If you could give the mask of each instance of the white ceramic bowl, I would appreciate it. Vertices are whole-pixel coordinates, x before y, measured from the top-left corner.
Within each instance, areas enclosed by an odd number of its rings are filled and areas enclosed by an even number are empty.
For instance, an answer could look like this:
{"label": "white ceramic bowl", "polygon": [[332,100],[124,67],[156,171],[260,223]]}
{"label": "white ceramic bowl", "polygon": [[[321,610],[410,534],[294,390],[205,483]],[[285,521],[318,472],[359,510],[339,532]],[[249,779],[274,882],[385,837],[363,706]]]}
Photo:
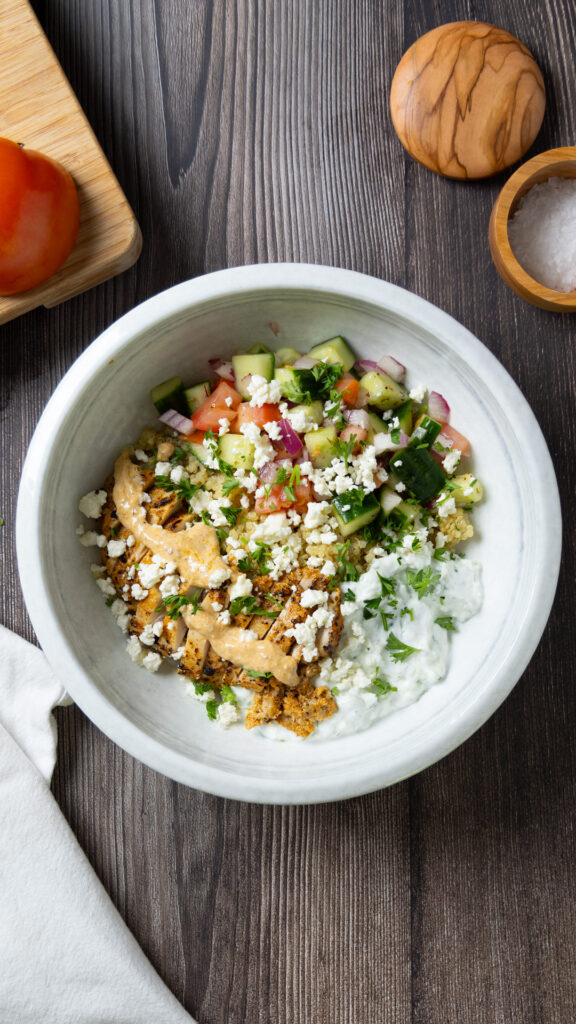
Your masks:
{"label": "white ceramic bowl", "polygon": [[[561,525],[557,486],[547,447],[532,412],[512,379],[484,346],[455,320],[415,295],[376,279],[341,269],[289,264],[251,266],[221,271],[178,285],[135,308],[98,337],[69,370],[48,404],[32,440],[22,476],[17,519],[17,551],[23,590],[30,617],[51,665],[80,707],[106,734],[135,757],[177,781],[226,797],[268,803],[310,803],[352,797],[392,784],[432,764],[470,736],[504,700],[530,660],[549,616],[559,570]],[[486,499],[475,515],[477,534],[470,551],[482,562],[485,597],[482,611],[453,636],[452,666],[445,681],[433,687],[416,703],[382,720],[366,732],[325,741],[273,742],[245,730],[208,727],[204,707],[185,695],[183,680],[170,670],[153,676],[129,661],[124,642],[88,570],[97,550],[81,548],[75,535],[79,497],[102,484],[121,446],[136,439],[142,427],[155,423],[148,388],[177,373],[190,380],[204,378],[207,358],[264,340],[269,346],[292,345],[301,350],[337,333],[346,336],[357,353],[371,359],[387,351],[408,365],[411,385],[423,383],[449,397],[453,423],[472,439],[475,471],[485,484]],[[270,329],[270,321],[280,325],[277,338]]]}

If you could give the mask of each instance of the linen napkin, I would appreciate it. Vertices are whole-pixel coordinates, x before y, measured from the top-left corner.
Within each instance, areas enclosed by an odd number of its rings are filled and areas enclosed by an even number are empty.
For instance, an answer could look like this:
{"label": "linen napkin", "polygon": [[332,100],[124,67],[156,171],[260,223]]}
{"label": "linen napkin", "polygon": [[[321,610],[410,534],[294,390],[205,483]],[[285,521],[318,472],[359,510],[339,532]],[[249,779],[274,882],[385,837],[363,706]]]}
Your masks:
{"label": "linen napkin", "polygon": [[196,1024],[159,978],[127,928],[89,864],[48,788],[56,757],[56,727],[51,711],[55,705],[69,702],[63,687],[54,677],[42,652],[0,625],[0,1022],[9,1024]]}

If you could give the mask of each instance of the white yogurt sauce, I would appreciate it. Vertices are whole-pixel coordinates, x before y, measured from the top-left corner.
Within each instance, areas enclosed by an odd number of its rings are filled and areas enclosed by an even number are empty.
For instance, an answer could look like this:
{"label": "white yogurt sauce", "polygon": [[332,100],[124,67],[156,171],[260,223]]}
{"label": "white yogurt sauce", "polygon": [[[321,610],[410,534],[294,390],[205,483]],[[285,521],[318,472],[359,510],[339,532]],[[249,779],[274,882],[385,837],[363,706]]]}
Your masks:
{"label": "white yogurt sauce", "polygon": [[[342,598],[347,591],[355,594],[355,602],[342,600],[342,610],[345,617],[344,627],[335,657],[324,660],[314,683],[332,688],[338,703],[338,712],[316,726],[307,743],[365,730],[377,720],[419,699],[423,693],[446,676],[450,657],[450,632],[435,622],[440,618],[451,618],[455,626],[466,621],[479,611],[483,597],[480,563],[460,557],[449,557],[442,561],[434,559],[432,544],[424,543],[419,551],[403,550],[377,557],[358,582],[342,583]],[[380,606],[386,613],[386,630],[378,610],[373,618],[365,619],[366,601],[381,596],[382,587],[378,574],[385,579],[394,581],[392,600],[384,598]],[[428,570],[437,576],[433,585],[420,595],[407,580],[407,571]],[[390,634],[415,651],[402,660],[395,660],[386,647]],[[266,738],[285,741],[299,737],[272,723],[257,729]],[[379,696],[373,684],[375,677],[397,689]],[[235,687],[240,704],[245,707],[250,703],[252,695]]]}

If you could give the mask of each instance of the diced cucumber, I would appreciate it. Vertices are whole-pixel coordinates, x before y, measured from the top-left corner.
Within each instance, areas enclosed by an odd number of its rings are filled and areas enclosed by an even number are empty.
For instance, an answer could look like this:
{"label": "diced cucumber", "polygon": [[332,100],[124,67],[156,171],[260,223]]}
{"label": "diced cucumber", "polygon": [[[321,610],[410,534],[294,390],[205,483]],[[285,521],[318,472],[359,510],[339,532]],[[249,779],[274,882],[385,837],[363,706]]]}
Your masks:
{"label": "diced cucumber", "polygon": [[277,366],[283,366],[290,365],[300,358],[301,354],[291,347],[281,347],[275,353]]}
{"label": "diced cucumber", "polygon": [[440,423],[426,415],[421,416],[409,442],[409,447],[423,447],[430,448],[440,433],[442,428]]}
{"label": "diced cucumber", "polygon": [[186,401],[189,414],[193,414],[211,392],[211,384],[205,381],[185,389],[183,393]]}
{"label": "diced cucumber", "polygon": [[276,367],[274,377],[280,382],[283,394],[284,392],[285,386],[294,388],[298,388],[297,373],[292,366],[282,366],[280,367]]}
{"label": "diced cucumber", "polygon": [[463,506],[469,504],[474,504],[482,500],[484,492],[483,485],[470,473],[454,475],[451,481],[452,485],[451,494],[454,499],[457,506]]}
{"label": "diced cucumber", "polygon": [[152,388],[150,392],[150,396],[153,403],[160,415],[169,410],[173,409],[186,416],[188,415],[188,407],[183,392],[183,380],[179,377],[172,377]]}
{"label": "diced cucumber", "polygon": [[367,440],[369,444],[372,444],[374,439],[375,434],[384,433],[388,433],[389,425],[373,412],[368,412],[370,420],[370,426],[368,429],[368,436]]}
{"label": "diced cucumber", "polygon": [[310,421],[320,425],[324,418],[323,402],[319,400],[315,400],[308,404],[303,404],[297,405],[290,409],[290,415],[300,412],[305,414],[308,421]]}
{"label": "diced cucumber", "polygon": [[358,488],[343,493],[332,499],[331,504],[341,532],[344,537],[348,536],[373,522],[381,510],[380,503],[373,493],[367,493]]}
{"label": "diced cucumber", "polygon": [[243,379],[249,375],[256,374],[270,381],[274,375],[275,365],[274,354],[267,352],[266,353],[246,354],[233,356],[232,360],[236,384],[236,388],[243,398],[250,398],[250,396]]}
{"label": "diced cucumber", "polygon": [[427,448],[405,448],[394,454],[390,461],[390,469],[394,476],[404,484],[420,502],[426,503],[432,500],[443,488],[447,478],[445,472],[432,456]]}
{"label": "diced cucumber", "polygon": [[360,380],[360,385],[369,393],[368,403],[384,410],[395,409],[406,401],[408,393],[404,387],[383,372],[369,371]]}
{"label": "diced cucumber", "polygon": [[313,348],[308,352],[308,356],[331,364],[342,365],[345,372],[349,371],[356,361],[356,357],[345,340],[342,336],[338,336],[323,342]]}
{"label": "diced cucumber", "polygon": [[304,434],[304,441],[314,467],[325,468],[330,465],[334,456],[333,447],[337,436],[337,432],[335,426],[327,426]]}
{"label": "diced cucumber", "polygon": [[246,354],[259,354],[270,353],[270,349],[262,343],[258,342],[246,350]]}
{"label": "diced cucumber", "polygon": [[243,434],[237,434],[227,433],[219,438],[219,451],[222,459],[231,465],[235,468],[248,470],[253,467],[254,455],[254,446]]}
{"label": "diced cucumber", "polygon": [[198,461],[203,465],[205,465],[207,460],[208,454],[202,443],[187,441],[187,446],[191,451]]}
{"label": "diced cucumber", "polygon": [[391,511],[402,503],[402,498],[397,492],[385,484],[380,490],[379,495],[380,506],[385,514],[388,515]]}
{"label": "diced cucumber", "polygon": [[413,403],[412,399],[408,399],[395,408],[395,416],[398,418],[400,431],[408,435],[412,434],[413,424]]}

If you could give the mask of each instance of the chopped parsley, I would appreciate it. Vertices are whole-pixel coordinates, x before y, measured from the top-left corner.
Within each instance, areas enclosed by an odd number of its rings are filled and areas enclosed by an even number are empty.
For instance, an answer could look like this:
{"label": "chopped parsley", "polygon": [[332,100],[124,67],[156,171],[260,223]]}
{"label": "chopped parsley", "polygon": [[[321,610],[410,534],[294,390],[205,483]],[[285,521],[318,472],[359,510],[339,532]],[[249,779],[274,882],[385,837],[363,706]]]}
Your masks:
{"label": "chopped parsley", "polygon": [[226,476],[222,483],[222,487],[223,495],[227,497],[236,489],[240,486],[238,482],[233,476]]}
{"label": "chopped parsley", "polygon": [[203,485],[198,485],[192,484],[189,480],[183,479],[177,483],[166,476],[155,476],[154,481],[154,485],[166,491],[174,493],[183,501],[187,502],[190,507],[192,507],[192,499],[198,490],[204,490]]}
{"label": "chopped parsley", "polygon": [[439,547],[434,550],[433,556],[434,560],[443,561],[448,557],[449,553],[446,547]]}
{"label": "chopped parsley", "polygon": [[372,686],[378,697],[382,697],[392,692],[397,692],[397,687],[391,685],[391,683],[387,680],[376,676],[372,681]]}
{"label": "chopped parsley", "polygon": [[249,615],[259,615],[267,617],[275,617],[280,613],[276,610],[268,611],[261,607],[253,595],[244,595],[234,598],[230,603],[229,610],[231,615],[235,615],[243,613]]}
{"label": "chopped parsley", "polygon": [[268,575],[270,571],[270,567],[268,563],[268,559],[270,552],[270,547],[262,542],[258,542],[256,551],[247,553],[244,557],[238,560],[238,569],[247,575]]}
{"label": "chopped parsley", "polygon": [[439,625],[442,628],[448,631],[456,631],[452,616],[442,616],[435,619],[435,623]]}
{"label": "chopped parsley", "polygon": [[343,395],[335,389],[331,389],[328,401],[325,406],[325,414],[328,419],[332,420],[337,429],[343,429],[346,425],[346,421],[341,409],[343,399]]}
{"label": "chopped parsley", "polygon": [[207,701],[205,706],[208,718],[212,720],[216,720],[219,703],[216,699],[212,699]]}
{"label": "chopped parsley", "polygon": [[172,595],[165,597],[155,610],[157,612],[165,611],[171,620],[176,620],[180,614],[183,607],[189,607],[194,615],[199,609],[199,594],[194,594],[193,596],[181,595]]}
{"label": "chopped parsley", "polygon": [[350,581],[354,582],[359,579],[360,573],[358,569],[347,557],[350,546],[350,538],[343,545],[336,545],[337,565],[337,573],[340,581]]}
{"label": "chopped parsley", "polygon": [[228,703],[235,705],[237,704],[237,699],[235,694],[230,686],[225,685],[221,687],[220,692],[223,702]]}
{"label": "chopped parsley", "polygon": [[418,652],[420,650],[403,643],[400,639],[396,637],[394,633],[390,633],[386,643],[386,650],[390,653],[391,657],[394,662],[403,662],[414,653]]}
{"label": "chopped parsley", "polygon": [[107,607],[111,607],[114,602],[115,598],[113,597],[108,597],[105,603]]}
{"label": "chopped parsley", "polygon": [[229,524],[233,527],[236,523],[238,518],[242,511],[242,507],[220,507],[220,511]]}
{"label": "chopped parsley", "polygon": [[244,669],[244,672],[251,677],[256,678],[264,678],[266,679],[272,676],[272,672],[259,672],[255,670],[249,669]]}
{"label": "chopped parsley", "polygon": [[408,585],[414,589],[420,599],[426,594],[430,593],[434,590],[441,578],[439,573],[434,573],[430,565],[417,571],[408,569],[406,573]]}
{"label": "chopped parsley", "polygon": [[212,687],[211,683],[207,682],[202,682],[197,680],[193,680],[193,684],[196,695],[203,695],[211,691]]}
{"label": "chopped parsley", "polygon": [[349,602],[356,602],[356,595],[352,590],[348,589],[348,590],[344,591],[342,597],[344,601]]}
{"label": "chopped parsley", "polygon": [[316,399],[324,400],[329,397],[335,383],[344,374],[342,365],[334,365],[321,362],[310,368],[297,368],[292,370],[291,380],[283,383],[283,392],[287,399],[298,404],[310,404]]}
{"label": "chopped parsley", "polygon": [[353,433],[347,441],[345,441],[338,437],[331,445],[331,451],[334,457],[343,459],[347,471],[349,468],[349,459],[357,445],[357,435]]}

